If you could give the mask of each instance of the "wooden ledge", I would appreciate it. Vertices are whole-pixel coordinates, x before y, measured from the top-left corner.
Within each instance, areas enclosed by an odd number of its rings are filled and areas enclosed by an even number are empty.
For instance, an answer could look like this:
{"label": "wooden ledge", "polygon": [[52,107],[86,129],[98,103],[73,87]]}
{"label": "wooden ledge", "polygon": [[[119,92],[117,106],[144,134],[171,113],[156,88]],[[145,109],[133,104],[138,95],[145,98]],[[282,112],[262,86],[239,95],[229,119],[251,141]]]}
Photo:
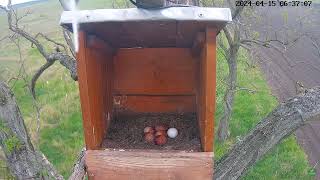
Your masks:
{"label": "wooden ledge", "polygon": [[133,180],[168,180],[166,179],[175,180],[212,180],[213,176],[213,153],[205,152],[192,152],[170,151],[160,151],[150,150],[152,151],[140,150],[89,150],[86,152],[85,159],[89,179],[93,179],[124,180],[128,179]]}

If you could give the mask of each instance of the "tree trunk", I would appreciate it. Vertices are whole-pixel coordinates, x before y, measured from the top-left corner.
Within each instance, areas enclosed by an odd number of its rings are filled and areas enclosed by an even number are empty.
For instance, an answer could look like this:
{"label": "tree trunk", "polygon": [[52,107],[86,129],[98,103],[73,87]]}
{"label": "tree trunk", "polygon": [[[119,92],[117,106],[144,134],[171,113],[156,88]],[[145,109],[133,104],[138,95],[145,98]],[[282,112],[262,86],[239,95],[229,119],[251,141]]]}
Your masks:
{"label": "tree trunk", "polygon": [[76,164],[74,165],[73,172],[69,178],[69,180],[80,180],[84,179],[85,175],[86,175],[85,166],[84,157],[86,149],[84,148],[83,148],[80,153],[78,157],[78,160]]}
{"label": "tree trunk", "polygon": [[281,104],[265,118],[257,124],[255,128],[252,130],[240,141],[220,160],[216,163],[216,167],[214,173],[215,179],[219,180],[224,179],[231,180],[238,179],[246,173],[248,169],[254,165],[259,160],[272,148],[285,138],[294,132],[298,128],[305,124],[308,121],[320,120],[320,87],[309,90],[303,95],[290,99],[285,103]]}
{"label": "tree trunk", "polygon": [[229,121],[231,117],[234,102],[234,98],[237,82],[237,63],[236,58],[237,60],[238,47],[233,47],[231,46],[229,50],[230,54],[228,57],[228,66],[229,72],[228,77],[227,86],[224,98],[224,113],[220,120],[219,119],[218,135],[218,139],[221,141],[225,141],[229,136],[230,135],[229,130]]}
{"label": "tree trunk", "polygon": [[55,170],[51,164],[47,160],[43,154],[36,151],[33,146],[31,142],[27,131],[20,111],[15,99],[14,95],[6,84],[0,81],[0,145],[4,152],[10,170],[13,175],[18,179],[25,179],[29,178],[32,179],[53,177],[56,179],[63,179]]}

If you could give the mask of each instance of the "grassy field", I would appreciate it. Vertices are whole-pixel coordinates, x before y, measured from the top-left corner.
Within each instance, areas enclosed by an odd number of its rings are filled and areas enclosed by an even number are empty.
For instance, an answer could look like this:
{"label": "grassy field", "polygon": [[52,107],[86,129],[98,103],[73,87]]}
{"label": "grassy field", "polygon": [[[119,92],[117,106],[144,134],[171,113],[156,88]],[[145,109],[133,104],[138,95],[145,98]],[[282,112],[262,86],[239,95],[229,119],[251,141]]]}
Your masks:
{"label": "grassy field", "polygon": [[[238,83],[240,87],[245,87],[251,89],[257,90],[257,92],[253,94],[247,91],[238,91],[235,96],[235,103],[230,125],[230,130],[231,136],[226,143],[222,144],[215,140],[215,159],[217,160],[225,154],[232,145],[243,137],[250,129],[254,127],[256,123],[264,117],[277,106],[277,99],[272,95],[270,90],[258,67],[253,65],[253,66],[247,64],[248,60],[246,53],[244,51],[240,51],[238,73]],[[249,180],[264,179],[286,179],[290,180],[295,179],[314,179],[314,174],[313,169],[309,167],[305,154],[301,148],[297,143],[295,137],[292,135],[279,145],[277,146],[252,168],[249,172],[243,179]],[[222,105],[224,89],[224,83],[218,83],[217,96],[217,113],[216,118],[219,119],[223,112],[223,107]],[[219,50],[218,59],[218,82],[223,80],[226,76],[227,65],[225,60]]]}
{"label": "grassy field", "polygon": [[[57,63],[40,78],[36,87],[38,103],[41,108],[41,123],[40,140],[38,147],[49,159],[65,177],[68,177],[72,166],[77,156],[77,154],[83,146],[83,142],[82,123],[80,110],[78,86],[70,77],[68,73],[62,66]],[[277,104],[277,100],[271,93],[258,67],[247,65],[248,59],[245,51],[241,51],[239,59],[239,86],[255,89],[257,92],[253,94],[246,91],[239,91],[236,93],[234,110],[230,124],[231,136],[226,143],[222,144],[217,141],[215,143],[215,159],[218,159],[226,153],[231,146],[251,129],[254,125],[274,108]],[[291,136],[275,148],[249,171],[249,173],[242,179],[314,179],[314,173],[307,163],[306,157],[302,149],[298,146],[294,136]],[[62,37],[58,23],[61,10],[57,1],[50,1],[46,3],[42,3],[29,8],[33,13],[22,23],[27,26],[27,30],[36,32],[40,31],[57,40],[62,41]],[[37,136],[36,129],[36,120],[35,111],[30,95],[24,86],[24,81],[17,81],[10,84],[13,88],[15,94],[33,139]],[[12,43],[8,42],[0,42],[0,78],[16,75],[19,65],[17,53],[17,49]],[[223,109],[222,103],[225,86],[224,83],[227,73],[227,67],[226,60],[218,50],[217,118],[221,116]],[[30,49],[30,45],[21,39],[27,75],[31,75],[43,62],[43,61],[35,49]],[[110,7],[112,4],[108,1],[101,0],[97,1],[81,1],[80,8],[86,7],[90,9],[100,7]],[[4,16],[0,16],[0,38],[7,33]],[[218,121],[215,126],[218,127]]]}

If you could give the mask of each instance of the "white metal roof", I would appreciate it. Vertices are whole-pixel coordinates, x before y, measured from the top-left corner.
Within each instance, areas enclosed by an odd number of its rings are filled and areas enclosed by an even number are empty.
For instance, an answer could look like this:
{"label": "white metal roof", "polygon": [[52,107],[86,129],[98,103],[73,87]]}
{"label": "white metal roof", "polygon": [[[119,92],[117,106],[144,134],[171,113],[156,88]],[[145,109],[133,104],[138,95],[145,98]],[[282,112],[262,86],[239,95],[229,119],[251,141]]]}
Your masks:
{"label": "white metal roof", "polygon": [[142,47],[191,47],[198,32],[204,32],[207,27],[213,27],[218,33],[226,24],[232,20],[230,9],[226,8],[185,7],[171,7],[154,10],[150,10],[134,8],[128,9],[99,9],[95,10],[69,11],[63,12],[60,22],[62,26],[66,27],[72,31],[72,23],[79,23],[81,30],[86,32],[86,34],[93,34],[106,41],[112,46],[119,48]]}
{"label": "white metal roof", "polygon": [[99,9],[93,10],[69,11],[65,11],[63,12],[60,20],[60,24],[63,25],[71,24],[75,16],[78,23],[85,23],[108,22],[117,22],[140,21],[200,21],[204,21],[208,23],[208,24],[228,22],[232,21],[230,9],[226,8],[217,8],[197,7],[173,7],[151,10],[134,8],[126,9]]}

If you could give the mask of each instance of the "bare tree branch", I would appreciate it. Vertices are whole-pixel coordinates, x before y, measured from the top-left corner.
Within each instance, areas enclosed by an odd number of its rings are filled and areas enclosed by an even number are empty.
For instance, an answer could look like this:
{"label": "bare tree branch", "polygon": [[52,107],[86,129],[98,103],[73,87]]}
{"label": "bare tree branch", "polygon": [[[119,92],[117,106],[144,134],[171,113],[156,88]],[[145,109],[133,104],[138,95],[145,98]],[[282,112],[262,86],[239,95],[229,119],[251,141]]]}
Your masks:
{"label": "bare tree branch", "polygon": [[289,44],[288,42],[284,42],[276,39],[271,39],[263,41],[262,40],[254,39],[244,39],[240,40],[240,43],[246,44],[250,43],[254,43],[262,46],[269,47],[273,45],[270,43],[274,42],[278,42],[280,44],[285,46]]}
{"label": "bare tree branch", "polygon": [[[57,42],[43,34],[44,33],[39,33],[35,36],[36,40],[39,36],[41,36],[48,41],[54,44],[63,48],[66,54],[67,52],[67,48],[64,44]],[[33,47],[33,44],[31,44],[31,47]]]}
{"label": "bare tree branch", "polygon": [[39,68],[35,74],[33,76],[31,80],[30,87],[31,87],[31,91],[33,98],[36,98],[35,90],[35,86],[38,79],[46,69],[47,69],[54,64],[55,61],[51,61],[47,62]]}
{"label": "bare tree branch", "polygon": [[47,170],[50,175],[50,177],[54,177],[54,179],[59,180],[64,180],[63,176],[59,174],[52,164],[50,162],[43,153],[39,152],[42,162],[42,165],[46,167]]}
{"label": "bare tree branch", "polygon": [[[228,81],[224,97],[224,110],[223,114],[220,119],[219,123],[218,132],[218,139],[222,141],[226,140],[230,134],[229,131],[229,120],[230,120],[234,102],[234,95],[236,90],[237,78],[237,63],[238,51],[240,47],[239,40],[240,42],[240,32],[239,21],[234,21],[233,23],[228,25],[223,28],[223,31],[228,43],[228,49],[223,43],[219,46],[225,51],[225,55],[228,65]],[[232,10],[233,19],[237,19],[237,18],[243,10],[243,7],[233,7],[232,2],[228,0],[227,3]],[[218,39],[221,43],[222,41]]]}
{"label": "bare tree branch", "polygon": [[314,39],[316,38],[310,37],[309,37],[312,43],[312,45],[316,48],[319,58],[320,56],[320,46],[316,40]]}
{"label": "bare tree branch", "polygon": [[85,154],[86,149],[84,147],[79,154],[78,159],[78,160],[74,166],[73,171],[73,172],[69,178],[69,180],[80,180],[84,179],[86,173],[85,168],[84,156]]}
{"label": "bare tree branch", "polygon": [[280,105],[275,109],[265,118],[260,122],[220,160],[216,164],[215,173],[214,175],[216,180],[225,179],[238,179],[246,173],[248,169],[252,166],[266,154],[271,149],[285,138],[294,132],[298,128],[306,124],[307,121],[320,120],[320,87],[315,87],[317,88],[307,90],[306,93],[290,99],[286,102]]}
{"label": "bare tree branch", "polygon": [[38,79],[46,69],[47,69],[54,64],[54,63],[57,59],[60,63],[62,65],[68,69],[72,78],[72,79],[76,81],[77,79],[76,61],[68,55],[65,54],[60,52],[56,52],[58,53],[54,53],[50,54],[48,58],[46,63],[40,67],[34,75],[32,79],[30,85],[31,87],[31,91],[34,98],[36,97],[35,90],[35,86]]}
{"label": "bare tree branch", "polygon": [[[73,57],[71,57],[67,54],[67,49],[65,45],[57,42],[40,33],[33,37],[32,35],[20,28],[19,29],[18,23],[21,18],[18,18],[15,12],[12,8],[11,3],[11,1],[9,0],[7,7],[0,6],[2,7],[0,8],[5,10],[7,14],[8,25],[10,30],[16,34],[17,34],[23,37],[27,40],[31,42],[31,46],[35,45],[40,53],[45,59],[46,63],[37,70],[32,79],[30,84],[33,97],[35,98],[35,86],[38,79],[45,70],[47,69],[57,60],[65,67],[70,71],[71,77],[75,80],[77,80],[76,62],[74,58],[74,53],[72,45],[70,49],[73,54]],[[56,49],[54,52],[48,53],[42,44],[37,39],[38,36],[41,36],[48,41],[62,47],[65,51],[65,53],[60,52]],[[71,37],[69,35],[68,33],[69,39],[71,41]],[[68,41],[66,42],[71,44],[73,43]],[[15,17],[15,20],[13,20],[13,17]],[[24,17],[26,16],[21,16]]]}
{"label": "bare tree branch", "polygon": [[59,61],[61,65],[68,69],[68,70],[70,74],[72,79],[76,81],[78,80],[77,71],[77,61],[72,57],[64,53],[60,52],[56,52],[49,55],[49,60],[52,59]]}
{"label": "bare tree branch", "polygon": [[239,18],[239,16],[243,10],[245,6],[237,6],[237,7],[232,13],[232,19],[236,19],[238,16]]}
{"label": "bare tree branch", "polygon": [[14,10],[12,9],[11,0],[9,0],[8,3],[7,8],[1,8],[6,10],[7,15],[7,19],[9,28],[11,31],[16,33],[20,35],[25,38],[36,46],[39,51],[45,58],[48,56],[47,52],[46,52],[44,47],[38,40],[28,33],[22,29],[18,27],[18,23],[19,19],[15,16],[16,18],[15,23],[13,19],[13,14],[15,14]]}
{"label": "bare tree branch", "polygon": [[68,29],[63,28],[63,32],[64,38],[66,42],[69,47],[69,49],[73,57],[76,58],[76,56],[74,44],[72,40],[70,31],[66,30]]}
{"label": "bare tree branch", "polygon": [[234,44],[230,30],[226,27],[225,28],[224,26],[223,31],[227,39],[229,46],[233,44]]}

